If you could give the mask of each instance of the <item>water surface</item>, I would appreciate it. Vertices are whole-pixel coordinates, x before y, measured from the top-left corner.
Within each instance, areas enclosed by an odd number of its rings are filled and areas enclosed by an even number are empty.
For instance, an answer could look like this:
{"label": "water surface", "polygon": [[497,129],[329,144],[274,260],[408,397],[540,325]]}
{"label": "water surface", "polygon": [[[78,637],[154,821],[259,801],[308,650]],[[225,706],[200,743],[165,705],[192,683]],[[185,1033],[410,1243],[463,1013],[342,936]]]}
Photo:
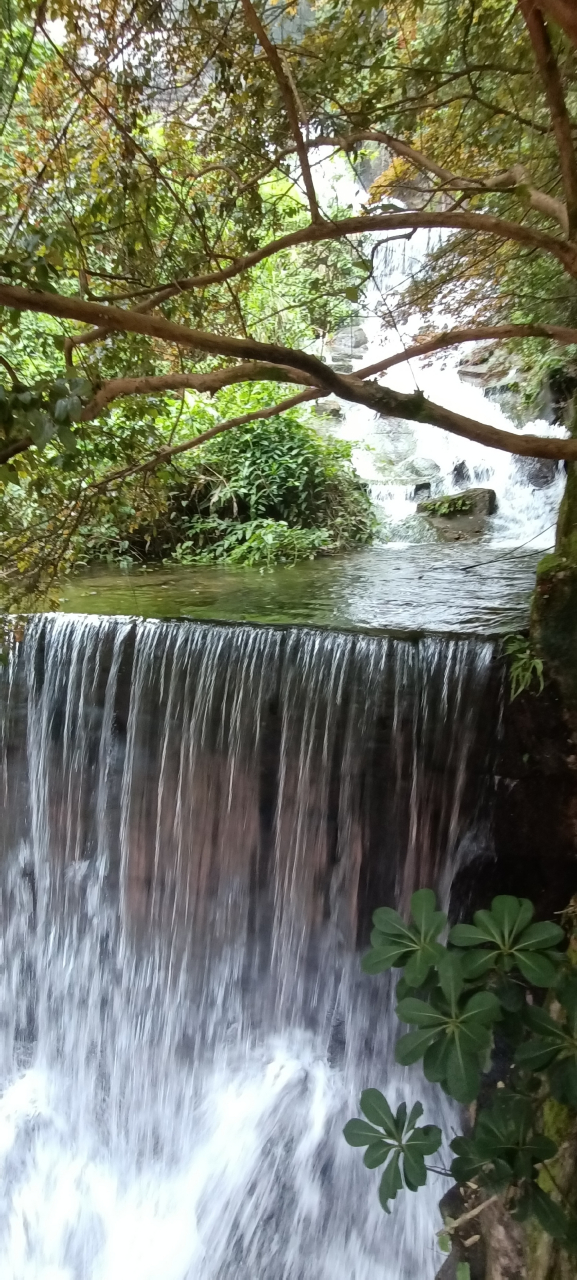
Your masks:
{"label": "water surface", "polygon": [[496,635],[526,628],[536,565],[541,552],[470,545],[396,545],[377,545],[351,554],[267,569],[209,566],[124,571],[103,568],[68,582],[62,607],[67,612],[279,624],[306,624],[345,630],[358,629],[372,632],[469,634]]}

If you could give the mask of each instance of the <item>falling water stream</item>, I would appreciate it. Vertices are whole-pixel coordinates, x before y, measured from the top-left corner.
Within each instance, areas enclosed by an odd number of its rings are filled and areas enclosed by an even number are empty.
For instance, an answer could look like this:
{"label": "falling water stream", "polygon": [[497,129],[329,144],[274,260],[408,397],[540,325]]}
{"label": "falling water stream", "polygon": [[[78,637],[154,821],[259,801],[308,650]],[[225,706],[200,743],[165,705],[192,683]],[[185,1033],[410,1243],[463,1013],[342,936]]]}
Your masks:
{"label": "falling water stream", "polygon": [[443,1095],[394,1065],[388,981],[362,978],[358,962],[375,902],[405,903],[414,886],[435,883],[446,901],[454,869],[484,846],[489,807],[492,727],[498,717],[500,680],[490,639],[426,639],[417,642],[298,629],[56,615],[36,618],[0,676],[0,776],[3,789],[0,1071],[0,1274],[3,1280],[416,1280],[430,1280],[435,1272],[438,1183],[383,1216],[376,1197],[377,1180],[341,1139],[342,1124],[356,1109],[360,1088],[380,1084],[391,1098],[423,1096],[427,1117],[450,1128],[452,1113]]}

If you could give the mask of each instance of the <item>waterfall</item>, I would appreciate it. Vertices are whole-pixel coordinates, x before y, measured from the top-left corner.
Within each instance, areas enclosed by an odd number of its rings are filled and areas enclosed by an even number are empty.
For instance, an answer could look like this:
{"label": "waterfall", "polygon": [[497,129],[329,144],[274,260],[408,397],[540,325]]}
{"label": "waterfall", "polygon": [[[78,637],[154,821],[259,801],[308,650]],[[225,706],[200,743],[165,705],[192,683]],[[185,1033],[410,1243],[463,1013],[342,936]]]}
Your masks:
{"label": "waterfall", "polygon": [[377,1206],[377,1178],[345,1144],[340,1132],[367,1084],[382,1087],[391,1098],[422,1096],[428,1120],[450,1126],[451,1110],[442,1093],[395,1066],[388,982],[362,977],[358,963],[374,907],[386,903],[405,905],[414,887],[433,883],[447,903],[454,869],[486,843],[491,755],[500,685],[491,641],[428,638],[416,641],[306,629],[176,623],[56,615],[34,618],[0,674],[0,781],[3,789],[0,1074],[0,1273],[5,1280],[412,1280],[435,1275],[438,1184],[399,1201],[388,1219]]}

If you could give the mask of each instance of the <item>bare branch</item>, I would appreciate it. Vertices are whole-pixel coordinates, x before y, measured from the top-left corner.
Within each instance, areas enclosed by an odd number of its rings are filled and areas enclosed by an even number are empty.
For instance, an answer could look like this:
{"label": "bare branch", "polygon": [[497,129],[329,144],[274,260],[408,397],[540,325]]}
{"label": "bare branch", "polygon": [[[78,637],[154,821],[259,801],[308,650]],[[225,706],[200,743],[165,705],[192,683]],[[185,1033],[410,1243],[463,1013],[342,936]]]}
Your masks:
{"label": "bare branch", "polygon": [[577,250],[575,246],[535,228],[491,215],[472,212],[466,210],[429,212],[420,210],[409,210],[397,213],[369,214],[316,224],[312,223],[238,258],[228,266],[219,270],[181,279],[161,287],[141,310],[150,310],[167,300],[186,291],[220,284],[273,256],[297,245],[315,243],[378,231],[425,229],[465,230],[494,236],[548,253],[555,257],[572,276],[577,276]]}
{"label": "bare branch", "polygon": [[341,138],[325,137],[316,140],[316,145],[337,145],[346,150],[360,141],[374,141],[384,145],[395,154],[403,157],[421,171],[430,173],[440,179],[441,186],[438,190],[477,194],[487,191],[502,191],[519,190],[528,201],[529,205],[545,215],[557,221],[567,236],[569,227],[567,209],[564,203],[535,187],[529,173],[523,165],[517,164],[488,178],[470,178],[455,174],[441,166],[431,158],[403,141],[381,130],[362,130]]}
{"label": "bare branch", "polygon": [[301,131],[299,117],[299,100],[292,83],[292,77],[288,74],[276,47],[270,39],[263,24],[250,0],[242,0],[243,9],[248,23],[255,34],[271,65],[277,80],[295,141],[308,201],[313,222],[322,222],[309,163],[307,149]]}
{"label": "bare branch", "polygon": [[577,344],[577,329],[551,325],[509,325],[480,326],[450,330],[436,334],[427,340],[418,341],[401,351],[356,372],[355,376],[364,378],[378,374],[398,364],[463,343],[491,340],[500,340],[530,338],[543,338],[552,339],[563,345]]}
{"label": "bare branch", "polygon": [[135,395],[152,395],[168,391],[191,389],[201,393],[214,394],[225,387],[244,382],[269,381],[282,381],[302,383],[313,382],[306,373],[288,368],[280,369],[272,365],[254,362],[235,365],[203,374],[185,373],[171,373],[163,375],[148,375],[111,379],[103,384],[82,412],[81,421],[88,422],[99,416],[110,403],[119,398]]}
{"label": "bare branch", "polygon": [[544,88],[551,115],[551,120],[559,154],[568,218],[568,234],[571,239],[577,238],[577,159],[573,143],[571,122],[568,112],[558,66],[545,21],[534,0],[518,0],[518,6],[525,21]]}

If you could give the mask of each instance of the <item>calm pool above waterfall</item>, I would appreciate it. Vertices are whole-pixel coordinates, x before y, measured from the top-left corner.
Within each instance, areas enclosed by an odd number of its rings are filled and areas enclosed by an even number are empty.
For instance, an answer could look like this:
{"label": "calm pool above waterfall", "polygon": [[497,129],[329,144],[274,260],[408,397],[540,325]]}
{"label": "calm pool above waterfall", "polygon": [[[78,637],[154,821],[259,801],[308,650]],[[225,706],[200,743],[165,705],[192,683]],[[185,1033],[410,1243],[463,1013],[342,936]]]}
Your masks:
{"label": "calm pool above waterfall", "polygon": [[176,567],[146,571],[99,570],[67,583],[63,604],[65,612],[127,615],[147,617],[315,625],[331,628],[406,633],[428,633],[493,635],[521,629],[527,625],[530,597],[534,584],[535,568],[542,551],[469,545],[377,545],[351,554],[268,569],[208,566]]}

